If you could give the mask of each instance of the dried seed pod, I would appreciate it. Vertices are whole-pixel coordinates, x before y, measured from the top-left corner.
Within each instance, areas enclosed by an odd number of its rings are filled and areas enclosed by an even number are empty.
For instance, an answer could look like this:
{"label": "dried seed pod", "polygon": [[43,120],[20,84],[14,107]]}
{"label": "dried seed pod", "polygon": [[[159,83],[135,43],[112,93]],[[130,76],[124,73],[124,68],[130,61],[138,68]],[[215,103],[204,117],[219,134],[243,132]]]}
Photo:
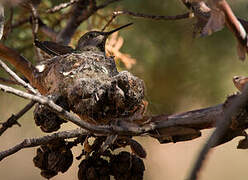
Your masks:
{"label": "dried seed pod", "polygon": [[144,148],[143,148],[141,144],[136,141],[132,139],[130,139],[128,140],[128,144],[129,144],[131,149],[134,154],[141,158],[146,158],[147,153],[146,152]]}
{"label": "dried seed pod", "polygon": [[110,180],[110,170],[108,161],[103,159],[98,156],[92,155],[94,156],[90,156],[86,159],[82,160],[82,161],[79,166],[78,177],[79,180]]}
{"label": "dried seed pod", "polygon": [[[36,125],[40,127],[43,132],[52,132],[57,131],[60,127],[61,124],[66,122],[66,121],[62,119],[55,113],[51,111],[48,107],[41,104],[37,104],[34,111],[34,117]],[[54,102],[62,107],[66,110],[69,110],[69,105],[68,107],[67,101],[64,97],[60,96],[61,97],[52,97],[53,100],[54,98]]]}
{"label": "dried seed pod", "polygon": [[46,145],[42,145],[41,147],[37,149],[37,154],[33,159],[34,165],[39,168],[41,169],[41,175],[46,178],[50,178],[56,175],[57,175],[58,171],[63,173],[67,171],[71,165],[73,160],[73,156],[71,151],[66,144],[64,140],[60,140]]}
{"label": "dried seed pod", "polygon": [[41,176],[45,178],[49,179],[57,175],[58,173],[54,171],[48,170],[42,170],[41,172]]}
{"label": "dried seed pod", "polygon": [[143,160],[134,155],[132,155],[128,152],[123,151],[116,155],[111,157],[110,162],[111,169],[111,173],[114,177],[117,180],[130,180],[128,179],[135,180],[141,180],[143,179],[143,175],[145,168],[143,161]]}
{"label": "dried seed pod", "polygon": [[241,140],[240,140],[238,144],[237,149],[248,149],[248,139],[246,138]]}

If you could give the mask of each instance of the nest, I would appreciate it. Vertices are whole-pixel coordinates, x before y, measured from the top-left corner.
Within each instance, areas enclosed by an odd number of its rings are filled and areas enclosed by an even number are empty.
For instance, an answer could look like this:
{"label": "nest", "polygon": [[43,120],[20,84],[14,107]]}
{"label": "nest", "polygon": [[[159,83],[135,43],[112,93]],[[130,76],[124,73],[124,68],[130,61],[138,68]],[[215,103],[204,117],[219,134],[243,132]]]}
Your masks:
{"label": "nest", "polygon": [[[115,62],[113,57],[105,57],[102,53],[84,52],[82,53],[73,53],[54,57],[40,64],[39,67],[42,67],[40,77],[39,75],[39,80],[46,89],[50,97],[62,97],[63,101],[66,100],[65,104],[69,104],[67,110],[71,110],[82,118],[82,119],[95,124],[105,124],[110,123],[113,119],[136,116],[142,116],[145,110],[144,95],[144,81],[126,71],[118,72]],[[35,117],[40,117],[35,112]],[[39,110],[40,113],[43,110]],[[42,129],[46,129],[44,126]],[[53,117],[52,119],[57,119]]]}

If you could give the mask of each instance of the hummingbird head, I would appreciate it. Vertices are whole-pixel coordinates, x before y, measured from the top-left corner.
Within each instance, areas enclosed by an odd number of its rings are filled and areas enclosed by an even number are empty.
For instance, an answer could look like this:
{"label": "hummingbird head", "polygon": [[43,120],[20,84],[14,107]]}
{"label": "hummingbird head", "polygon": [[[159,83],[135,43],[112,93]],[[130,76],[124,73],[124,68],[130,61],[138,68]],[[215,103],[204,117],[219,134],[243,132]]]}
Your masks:
{"label": "hummingbird head", "polygon": [[134,23],[130,23],[125,25],[108,32],[95,31],[91,31],[84,34],[79,40],[77,45],[76,50],[81,51],[100,51],[105,53],[105,44],[108,37],[108,36],[117,31],[133,24]]}

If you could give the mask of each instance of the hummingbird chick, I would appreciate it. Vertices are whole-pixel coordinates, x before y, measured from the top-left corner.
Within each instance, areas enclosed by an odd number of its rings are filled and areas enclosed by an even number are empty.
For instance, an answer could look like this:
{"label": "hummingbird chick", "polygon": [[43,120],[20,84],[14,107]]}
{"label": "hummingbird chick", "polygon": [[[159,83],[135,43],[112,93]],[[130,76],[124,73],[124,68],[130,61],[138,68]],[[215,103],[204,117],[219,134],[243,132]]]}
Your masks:
{"label": "hummingbird chick", "polygon": [[108,37],[115,32],[116,32],[120,30],[133,24],[134,23],[129,23],[113,30],[108,32],[95,31],[91,31],[86,33],[79,39],[75,50],[73,48],[69,46],[65,46],[54,42],[48,41],[43,41],[43,42],[36,40],[34,42],[35,46],[39,48],[45,52],[50,55],[55,56],[71,53],[76,52],[90,51],[94,52],[103,53],[105,56],[105,44]]}

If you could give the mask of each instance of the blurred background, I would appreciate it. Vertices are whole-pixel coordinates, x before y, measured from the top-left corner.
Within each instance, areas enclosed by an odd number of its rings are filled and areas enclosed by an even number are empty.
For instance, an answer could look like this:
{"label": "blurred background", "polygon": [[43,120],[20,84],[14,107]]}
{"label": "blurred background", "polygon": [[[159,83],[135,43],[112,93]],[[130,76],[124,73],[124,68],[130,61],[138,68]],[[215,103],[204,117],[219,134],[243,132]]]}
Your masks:
{"label": "blurred background", "polygon": [[[128,54],[136,60],[136,64],[131,67],[130,71],[144,80],[146,85],[146,98],[149,103],[148,114],[158,114],[162,113],[169,114],[197,109],[223,103],[227,96],[237,91],[232,82],[232,77],[236,75],[248,75],[247,71],[248,63],[239,61],[237,56],[235,39],[226,28],[208,37],[196,38],[192,37],[194,19],[189,19],[174,21],[158,21],[131,17],[123,15],[116,18],[114,24],[121,25],[130,22],[134,22],[133,26],[120,32],[124,40],[124,44],[120,51]],[[146,168],[144,180],[160,180],[164,179],[181,180],[186,178],[202,146],[213,130],[204,130],[202,137],[192,141],[173,144],[160,145],[156,140],[146,137],[138,138],[142,145],[146,148],[148,155],[145,161]],[[230,142],[220,146],[211,151],[205,164],[200,176],[202,180],[219,179],[231,180],[235,179],[244,180],[248,178],[247,166],[248,162],[248,151],[236,149],[238,138]],[[104,14],[109,19],[113,10],[124,9],[135,12],[158,15],[176,15],[188,11],[180,1],[148,0],[123,0],[97,12],[99,16]],[[40,175],[40,170],[33,166],[32,158],[35,154],[36,148],[28,148],[8,157],[0,162],[0,171],[1,179],[10,180],[43,179]],[[20,142],[25,138],[45,135],[35,126],[32,111],[28,112],[19,121],[23,127],[14,126],[0,137],[0,151],[4,150],[13,146]],[[16,49],[28,59],[34,61],[34,51],[32,43],[32,29],[28,23],[13,30],[3,42],[5,44]],[[5,121],[14,113],[19,111],[28,101],[0,91],[0,122]],[[80,35],[86,32],[93,25],[101,30],[105,23],[92,17],[80,26],[71,44],[73,46]],[[237,16],[247,20],[248,14],[248,2],[244,0],[228,1]],[[56,28],[65,26],[66,20],[56,22],[61,15],[69,10],[65,8],[63,11],[50,15],[44,14],[40,16],[45,23]],[[53,178],[54,180],[77,179],[77,167],[80,162],[74,159],[73,165],[68,171]],[[42,8],[47,8],[66,1],[56,0],[42,0]],[[14,21],[29,15],[20,11],[20,7],[14,7]],[[70,123],[65,123],[61,130],[71,129],[76,127]],[[118,60],[120,70],[126,70],[125,64]],[[79,154],[82,148],[73,148],[74,153]],[[42,33],[39,37],[43,40],[49,39]],[[10,17],[10,12],[6,8],[6,18]],[[1,68],[0,76],[6,75]]]}

